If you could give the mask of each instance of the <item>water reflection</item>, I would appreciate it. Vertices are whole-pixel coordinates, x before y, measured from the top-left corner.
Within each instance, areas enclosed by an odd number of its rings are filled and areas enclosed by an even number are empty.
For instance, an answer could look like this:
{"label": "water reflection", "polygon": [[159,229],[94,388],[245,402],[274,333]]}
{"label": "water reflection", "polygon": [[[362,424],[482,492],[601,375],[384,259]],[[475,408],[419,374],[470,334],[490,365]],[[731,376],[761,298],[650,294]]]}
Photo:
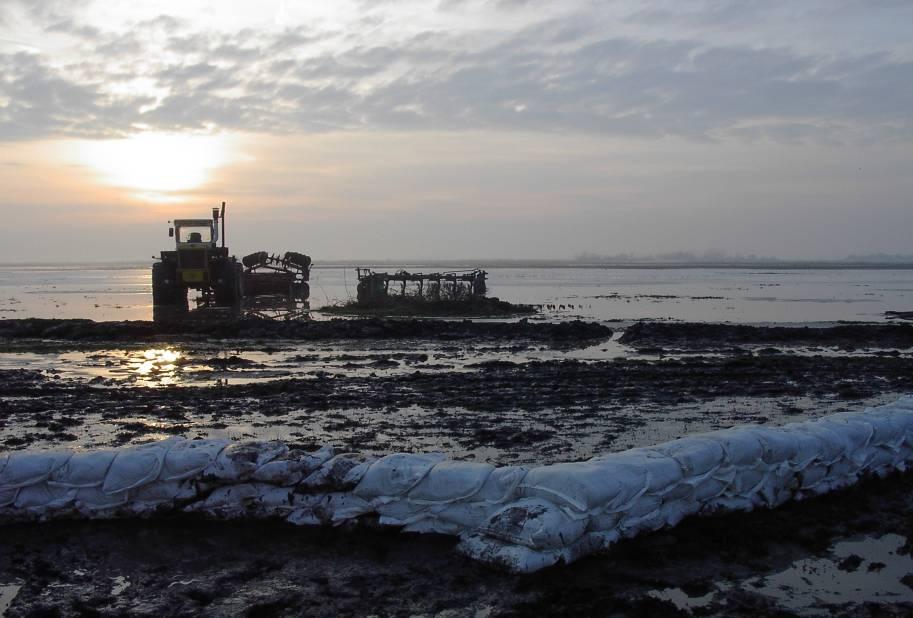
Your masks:
{"label": "water reflection", "polygon": [[173,384],[178,381],[178,375],[183,355],[179,350],[171,349],[146,349],[138,353],[139,358],[132,359],[129,365],[131,371],[138,380],[152,382],[162,386]]}

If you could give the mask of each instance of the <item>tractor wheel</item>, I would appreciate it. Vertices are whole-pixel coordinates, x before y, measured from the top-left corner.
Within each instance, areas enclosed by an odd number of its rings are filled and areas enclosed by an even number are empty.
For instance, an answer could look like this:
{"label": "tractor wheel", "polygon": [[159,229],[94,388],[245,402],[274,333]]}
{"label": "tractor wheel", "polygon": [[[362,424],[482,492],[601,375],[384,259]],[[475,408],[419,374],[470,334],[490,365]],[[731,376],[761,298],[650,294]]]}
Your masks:
{"label": "tractor wheel", "polygon": [[187,311],[188,307],[186,288],[178,282],[176,268],[172,265],[161,262],[153,263],[152,274],[153,305]]}
{"label": "tractor wheel", "polygon": [[228,261],[221,268],[214,287],[216,304],[222,306],[233,306],[239,304],[243,297],[243,269],[240,263],[233,261]]}
{"label": "tractor wheel", "polygon": [[310,289],[308,282],[300,282],[298,283],[292,284],[291,294],[294,299],[305,301],[309,299]]}

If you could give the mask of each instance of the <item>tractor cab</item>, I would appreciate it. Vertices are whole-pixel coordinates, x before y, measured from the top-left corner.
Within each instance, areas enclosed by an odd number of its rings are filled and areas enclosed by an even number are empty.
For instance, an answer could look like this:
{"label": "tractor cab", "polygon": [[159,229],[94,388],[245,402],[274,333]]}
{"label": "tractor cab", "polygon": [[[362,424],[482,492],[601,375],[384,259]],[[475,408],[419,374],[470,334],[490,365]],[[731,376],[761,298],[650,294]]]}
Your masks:
{"label": "tractor cab", "polygon": [[174,227],[170,229],[170,235],[175,238],[176,250],[187,249],[197,249],[216,248],[219,237],[218,219],[184,219],[174,221]]}
{"label": "tractor cab", "polygon": [[200,290],[203,302],[224,305],[235,305],[241,300],[242,270],[240,262],[230,256],[224,242],[224,231],[220,247],[220,223],[224,226],[225,203],[221,208],[213,208],[211,219],[175,219],[168,235],[174,239],[175,249],[161,252],[161,261],[153,265],[153,300],[155,306],[170,306],[186,310],[188,290]]}

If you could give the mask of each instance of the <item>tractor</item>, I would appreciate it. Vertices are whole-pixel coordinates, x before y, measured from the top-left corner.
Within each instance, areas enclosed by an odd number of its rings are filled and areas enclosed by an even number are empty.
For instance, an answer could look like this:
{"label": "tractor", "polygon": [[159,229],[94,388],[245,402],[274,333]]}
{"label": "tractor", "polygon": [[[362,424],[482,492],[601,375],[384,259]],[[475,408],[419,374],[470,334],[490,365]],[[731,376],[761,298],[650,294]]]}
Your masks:
{"label": "tractor", "polygon": [[[175,219],[168,235],[175,239],[175,250],[161,251],[160,260],[152,265],[153,311],[154,321],[168,321],[182,318],[189,312],[188,291],[192,289],[201,291],[197,302],[199,308],[229,308],[234,315],[245,313],[253,316],[292,319],[306,315],[309,287],[310,257],[299,252],[287,252],[281,256],[261,251],[245,256],[240,262],[235,256],[229,256],[225,241],[225,201],[220,208],[213,208],[211,219]],[[211,318],[223,312],[208,313]]]}
{"label": "tractor", "polygon": [[[243,285],[244,281],[242,264],[233,256],[229,256],[224,237],[225,207],[224,201],[220,208],[212,208],[212,219],[175,219],[168,235],[175,239],[175,250],[161,251],[160,260],[152,265],[153,306],[179,311],[188,311],[188,290],[192,289],[201,291],[201,304],[223,306],[238,306],[244,295]],[[220,220],[222,224],[221,247],[218,243],[220,237],[219,228]]]}

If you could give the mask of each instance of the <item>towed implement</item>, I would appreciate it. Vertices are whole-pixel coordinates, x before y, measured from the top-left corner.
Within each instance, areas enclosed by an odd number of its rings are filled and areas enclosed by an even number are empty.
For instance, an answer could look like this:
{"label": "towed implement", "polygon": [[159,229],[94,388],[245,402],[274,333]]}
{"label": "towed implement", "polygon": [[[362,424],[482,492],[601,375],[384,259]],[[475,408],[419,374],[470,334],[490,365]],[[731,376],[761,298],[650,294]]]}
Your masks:
{"label": "towed implement", "polygon": [[175,240],[175,249],[161,251],[160,258],[152,267],[153,314],[156,321],[183,319],[191,314],[188,298],[191,290],[199,292],[196,298],[197,309],[221,309],[230,314],[254,313],[263,317],[297,318],[305,313],[309,290],[310,257],[299,252],[286,252],[282,257],[262,251],[247,255],[240,261],[229,253],[225,243],[225,202],[218,208],[213,208],[211,219],[175,219],[168,235]]}

